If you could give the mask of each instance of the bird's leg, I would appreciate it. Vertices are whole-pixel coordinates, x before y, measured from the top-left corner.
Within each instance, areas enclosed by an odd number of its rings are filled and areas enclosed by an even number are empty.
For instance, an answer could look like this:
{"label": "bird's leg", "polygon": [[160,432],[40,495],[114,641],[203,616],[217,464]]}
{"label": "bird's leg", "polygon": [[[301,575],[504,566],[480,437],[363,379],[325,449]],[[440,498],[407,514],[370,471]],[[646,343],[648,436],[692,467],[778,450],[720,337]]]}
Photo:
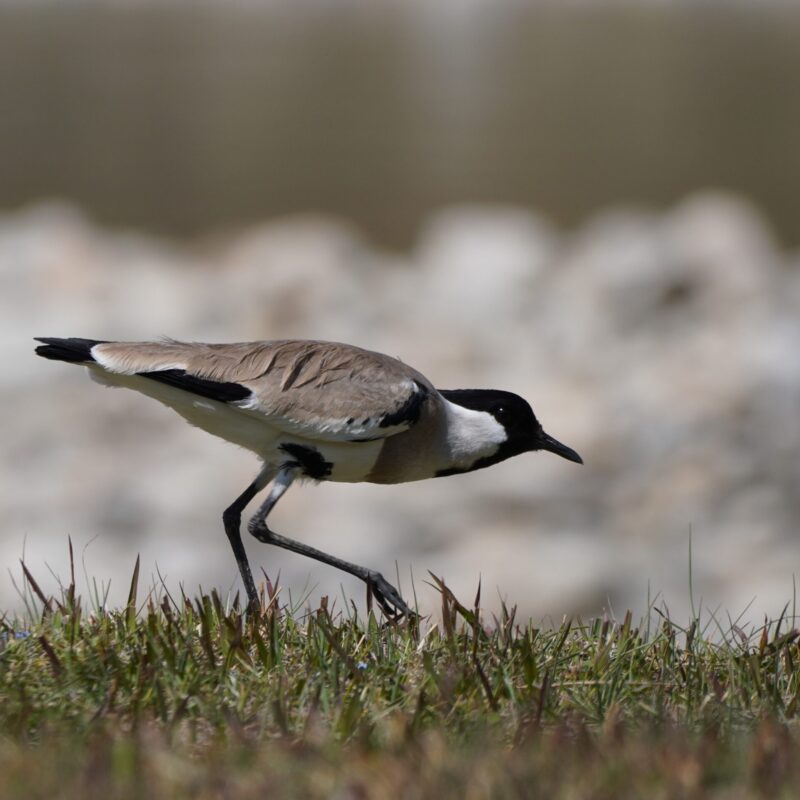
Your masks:
{"label": "bird's leg", "polygon": [[257,611],[259,606],[259,600],[247,557],[240,534],[241,516],[243,510],[256,494],[264,488],[274,473],[270,470],[264,469],[239,497],[223,512],[223,521],[226,533],[232,547],[248,598],[248,607],[251,612]]}
{"label": "bird's leg", "polygon": [[408,607],[399,593],[380,573],[338,558],[312,547],[275,533],[267,527],[266,518],[280,498],[289,487],[297,475],[299,466],[293,464],[282,467],[277,475],[267,498],[248,524],[248,531],[261,542],[274,545],[311,558],[342,570],[363,580],[370,588],[377,602],[387,617],[394,619],[404,616],[410,617],[414,614]]}

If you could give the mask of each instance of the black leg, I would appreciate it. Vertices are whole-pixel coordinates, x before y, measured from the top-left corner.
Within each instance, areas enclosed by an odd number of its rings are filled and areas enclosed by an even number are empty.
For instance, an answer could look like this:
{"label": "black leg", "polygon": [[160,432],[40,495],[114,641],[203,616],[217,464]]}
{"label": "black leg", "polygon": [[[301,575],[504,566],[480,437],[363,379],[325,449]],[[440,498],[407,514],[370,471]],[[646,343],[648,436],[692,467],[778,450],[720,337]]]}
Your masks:
{"label": "black leg", "polygon": [[259,606],[259,600],[245,550],[242,541],[240,531],[242,511],[258,492],[264,488],[269,477],[262,472],[246,489],[223,513],[223,521],[226,533],[234,553],[248,598],[248,606],[250,611],[256,611]]}
{"label": "black leg", "polygon": [[312,547],[275,533],[268,528],[266,522],[267,516],[294,479],[296,475],[296,467],[285,467],[280,470],[267,499],[248,524],[248,531],[261,542],[274,545],[311,558],[342,570],[361,579],[370,587],[376,600],[387,617],[394,619],[403,616],[412,617],[413,613],[408,607],[399,593],[380,573],[338,558]]}

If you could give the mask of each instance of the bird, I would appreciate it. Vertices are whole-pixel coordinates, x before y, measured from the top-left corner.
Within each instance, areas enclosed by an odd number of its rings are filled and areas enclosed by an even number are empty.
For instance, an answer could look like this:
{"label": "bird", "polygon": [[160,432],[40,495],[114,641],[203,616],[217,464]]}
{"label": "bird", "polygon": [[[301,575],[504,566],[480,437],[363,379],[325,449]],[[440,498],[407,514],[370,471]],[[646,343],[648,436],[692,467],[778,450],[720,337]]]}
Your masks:
{"label": "bird", "polygon": [[528,402],[513,392],[491,389],[438,390],[423,374],[394,357],[344,343],[294,339],[214,344],[171,340],[128,342],[74,338],[37,337],[36,353],[43,358],[86,366],[92,378],[103,384],[131,388],[170,407],[194,426],[253,452],[262,462],[256,477],[222,514],[223,523],[248,597],[248,609],[256,612],[261,605],[241,536],[241,517],[246,505],[269,486],[266,497],[248,524],[248,531],[258,540],[314,559],[362,579],[388,619],[414,616],[398,590],[377,571],[354,564],[270,530],[266,518],[295,480],[392,484],[460,474],[483,469],[523,453],[543,450],[582,465],[579,453],[545,433]]}

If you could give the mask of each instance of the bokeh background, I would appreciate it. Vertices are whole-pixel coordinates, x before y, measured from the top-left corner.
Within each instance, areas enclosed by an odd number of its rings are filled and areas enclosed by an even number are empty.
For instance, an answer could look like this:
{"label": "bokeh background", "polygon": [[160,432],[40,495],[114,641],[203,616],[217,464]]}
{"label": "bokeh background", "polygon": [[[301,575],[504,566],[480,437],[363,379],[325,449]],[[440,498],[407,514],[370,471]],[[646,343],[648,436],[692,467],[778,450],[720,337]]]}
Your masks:
{"label": "bokeh background", "polygon": [[[794,577],[800,558],[800,217],[800,11],[791,3],[627,2],[289,2],[248,3],[26,2],[0,4],[0,397],[0,553],[7,572],[0,584],[0,608],[18,607],[21,557],[49,590],[68,577],[67,536],[76,546],[79,591],[110,585],[108,602],[122,601],[137,553],[147,582],[235,593],[240,584],[219,515],[255,474],[254,457],[197,431],[148,399],[91,383],[81,369],[35,359],[31,337],[39,335],[232,341],[293,336],[347,341],[400,356],[445,388],[495,386],[529,397],[548,431],[582,452],[582,469],[547,454],[525,456],[473,475],[394,487],[333,485],[293,489],[274,513],[275,529],[399,578],[426,611],[437,602],[425,579],[431,569],[468,600],[482,580],[484,604],[497,610],[501,597],[538,619],[644,610],[652,600],[679,617],[693,605],[754,622],[793,607]],[[280,579],[286,599],[364,597],[363,587],[327,567],[247,540],[252,563]]]}

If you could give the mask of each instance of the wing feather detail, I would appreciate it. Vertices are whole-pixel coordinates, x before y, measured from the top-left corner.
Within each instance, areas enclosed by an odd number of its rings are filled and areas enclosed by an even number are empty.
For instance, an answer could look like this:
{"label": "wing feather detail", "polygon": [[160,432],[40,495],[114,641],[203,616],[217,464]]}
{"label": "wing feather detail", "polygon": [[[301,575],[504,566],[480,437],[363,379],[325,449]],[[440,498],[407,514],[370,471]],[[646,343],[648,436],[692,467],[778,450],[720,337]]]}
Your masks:
{"label": "wing feather detail", "polygon": [[349,345],[318,341],[288,340],[214,345],[169,341],[138,343],[104,343],[93,348],[94,359],[108,372],[146,377],[198,395],[234,405],[243,412],[261,417],[272,426],[296,435],[332,441],[351,441],[385,438],[409,429],[419,420],[427,402],[433,402],[438,395],[426,378],[397,359]]}

